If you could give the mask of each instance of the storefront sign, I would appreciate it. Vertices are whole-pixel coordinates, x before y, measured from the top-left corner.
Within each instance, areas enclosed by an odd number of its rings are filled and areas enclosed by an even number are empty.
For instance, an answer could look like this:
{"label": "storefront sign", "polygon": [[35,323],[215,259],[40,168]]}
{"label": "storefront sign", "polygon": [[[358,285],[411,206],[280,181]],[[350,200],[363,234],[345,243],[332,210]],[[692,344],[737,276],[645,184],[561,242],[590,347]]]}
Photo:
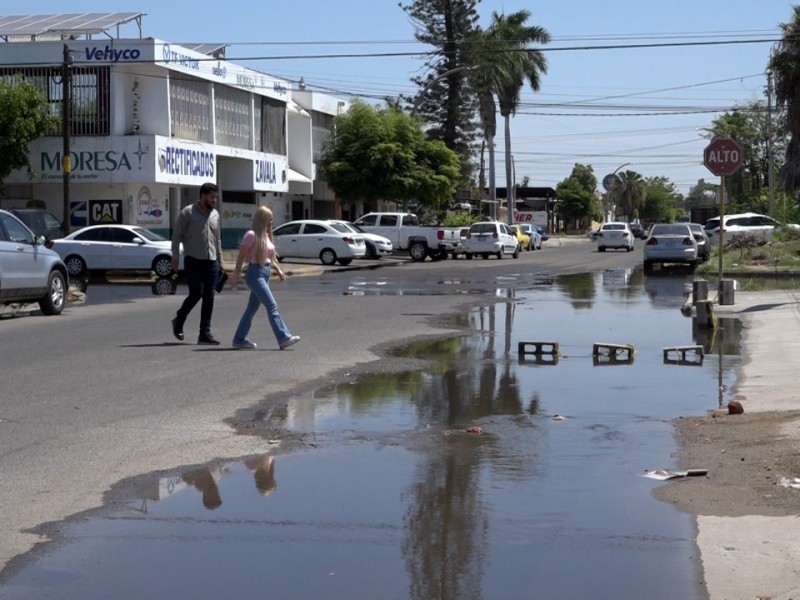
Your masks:
{"label": "storefront sign", "polygon": [[156,136],[155,140],[156,144],[157,162],[155,181],[159,183],[166,183],[182,185],[201,185],[206,182],[216,182],[217,174],[217,147],[209,144],[182,142],[174,139],[161,136]]}
{"label": "storefront sign", "polygon": [[233,228],[248,229],[252,227],[252,221],[257,206],[253,204],[247,204],[228,202],[224,202],[224,191],[223,193],[223,199],[221,217],[222,215],[222,224],[224,228]]}
{"label": "storefront sign", "polygon": [[149,227],[159,228],[168,226],[168,197],[160,198],[155,195],[155,191],[149,186],[142,186],[139,190],[137,196],[133,199],[132,220],[134,224]]}
{"label": "storefront sign", "polygon": [[75,228],[84,227],[88,225],[107,224],[120,224],[123,222],[122,205],[122,200],[81,200],[81,201],[70,201],[70,227]]}

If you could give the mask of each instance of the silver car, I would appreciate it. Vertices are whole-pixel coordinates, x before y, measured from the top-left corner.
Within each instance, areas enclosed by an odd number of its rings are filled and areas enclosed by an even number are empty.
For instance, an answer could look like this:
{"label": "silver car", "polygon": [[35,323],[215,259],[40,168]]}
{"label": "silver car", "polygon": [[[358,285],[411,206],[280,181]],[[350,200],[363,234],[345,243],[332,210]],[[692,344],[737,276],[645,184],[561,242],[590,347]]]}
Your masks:
{"label": "silver car", "polygon": [[67,289],[67,271],[64,263],[54,251],[44,247],[44,236],[37,237],[17,218],[5,210],[0,210],[0,301],[3,305],[37,303],[45,315],[57,315],[62,312],[66,301]]}
{"label": "silver car", "polygon": [[354,258],[363,258],[366,254],[366,245],[363,235],[355,233],[346,225],[332,221],[310,220],[298,220],[283,224],[273,230],[273,238],[279,260],[287,257],[298,258],[317,258],[325,265],[332,265],[338,263],[344,266],[349,265]]}
{"label": "silver car", "polygon": [[697,241],[692,233],[688,224],[682,223],[673,223],[669,224],[654,224],[645,243],[643,265],[646,271],[652,269],[653,264],[678,263],[687,264],[693,267],[697,265],[699,258]]}
{"label": "silver car", "polygon": [[[53,248],[63,259],[71,276],[81,276],[87,271],[154,271],[158,277],[167,277],[172,273],[171,262],[172,258],[171,241],[143,227],[128,225],[96,225],[83,228],[63,238],[53,241]],[[182,270],[182,255],[179,260],[179,270]]]}

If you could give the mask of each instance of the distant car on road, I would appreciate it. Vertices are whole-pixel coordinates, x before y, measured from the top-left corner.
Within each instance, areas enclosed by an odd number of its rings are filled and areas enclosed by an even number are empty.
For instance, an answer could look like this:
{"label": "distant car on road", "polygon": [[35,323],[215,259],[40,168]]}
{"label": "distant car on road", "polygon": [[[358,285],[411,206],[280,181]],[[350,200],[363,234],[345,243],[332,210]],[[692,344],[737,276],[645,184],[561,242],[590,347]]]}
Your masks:
{"label": "distant car on road", "polygon": [[66,302],[68,277],[66,266],[56,252],[44,247],[44,237],[35,235],[25,224],[8,211],[0,210],[0,301],[3,305],[37,303],[45,315],[57,315],[62,312]]}
{"label": "distant car on road", "polygon": [[333,265],[337,262],[344,266],[349,265],[354,258],[363,258],[366,254],[366,247],[365,238],[360,234],[356,234],[345,224],[333,221],[311,220],[296,220],[284,224],[274,229],[273,234],[277,254],[279,258],[317,258],[325,265]]}
{"label": "distant car on road", "polygon": [[465,257],[469,260],[475,255],[479,255],[486,259],[491,255],[495,255],[498,259],[502,259],[506,254],[511,254],[513,258],[518,258],[520,251],[520,246],[517,238],[507,224],[495,221],[475,223],[471,225],[465,240]]}
{"label": "distant car on road", "polygon": [[546,228],[536,224],[534,224],[534,229],[539,233],[541,237],[541,241],[547,241],[549,238],[549,234]]}
{"label": "distant car on road", "polygon": [[[130,225],[115,224],[88,226],[72,233],[66,237],[54,240],[52,248],[63,258],[70,276],[80,276],[89,271],[99,272],[112,271],[153,271],[158,277],[168,277],[172,272],[171,262],[172,258],[171,241],[143,227]],[[182,270],[182,255],[179,259],[179,270]]]}
{"label": "distant car on road", "polygon": [[603,224],[596,236],[599,252],[604,252],[607,248],[624,249],[629,252],[633,250],[634,246],[634,237],[627,223],[621,222],[610,222]]}
{"label": "distant car on road", "polygon": [[513,224],[508,226],[517,239],[521,250],[525,250],[530,251],[532,248],[532,239],[530,233],[523,230],[519,224]]}
{"label": "distant car on road", "polygon": [[333,221],[342,223],[352,229],[354,233],[358,234],[364,237],[366,248],[366,253],[364,258],[377,260],[383,256],[390,255],[394,249],[391,240],[383,236],[367,232],[361,227],[351,222],[339,221],[333,220]]}
{"label": "distant car on road", "polygon": [[710,241],[704,229],[700,224],[694,223],[689,223],[688,225],[698,245],[698,258],[701,262],[709,259],[710,253]]}
{"label": "distant car on road", "polygon": [[629,223],[629,227],[631,231],[635,238],[640,239],[644,239],[647,237],[647,233],[643,226],[639,223]]}
{"label": "distant car on road", "polygon": [[687,223],[662,223],[653,225],[644,247],[643,264],[645,271],[651,270],[654,264],[680,263],[687,264],[693,268],[697,265],[699,259],[698,254],[698,244]]}
{"label": "distant car on road", "polygon": [[536,225],[532,223],[519,223],[517,224],[523,232],[530,236],[531,243],[530,244],[530,250],[536,250],[541,249],[542,245],[542,237],[538,230]]}

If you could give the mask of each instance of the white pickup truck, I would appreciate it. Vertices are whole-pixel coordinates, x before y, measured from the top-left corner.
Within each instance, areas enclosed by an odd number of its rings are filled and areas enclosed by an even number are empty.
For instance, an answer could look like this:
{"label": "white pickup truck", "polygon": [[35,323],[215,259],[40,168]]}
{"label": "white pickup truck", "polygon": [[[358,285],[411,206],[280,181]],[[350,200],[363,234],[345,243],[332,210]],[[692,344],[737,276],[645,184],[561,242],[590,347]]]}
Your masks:
{"label": "white pickup truck", "polygon": [[411,213],[395,212],[375,212],[366,214],[354,222],[368,233],[374,233],[389,238],[396,250],[407,250],[414,261],[424,261],[428,256],[435,260],[440,260],[446,258],[448,254],[455,255],[463,251],[459,226],[450,228],[420,226],[417,216]]}

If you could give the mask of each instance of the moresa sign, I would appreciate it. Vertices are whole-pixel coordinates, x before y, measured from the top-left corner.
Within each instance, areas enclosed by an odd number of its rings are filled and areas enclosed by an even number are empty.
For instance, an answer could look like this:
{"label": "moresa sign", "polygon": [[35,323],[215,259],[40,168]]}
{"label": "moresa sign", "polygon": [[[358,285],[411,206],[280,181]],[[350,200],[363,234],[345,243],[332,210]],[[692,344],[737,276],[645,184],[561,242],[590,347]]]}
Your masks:
{"label": "moresa sign", "polygon": [[704,150],[704,164],[715,176],[729,176],[734,174],[742,167],[742,150],[738,143],[731,138],[723,137],[715,137]]}

